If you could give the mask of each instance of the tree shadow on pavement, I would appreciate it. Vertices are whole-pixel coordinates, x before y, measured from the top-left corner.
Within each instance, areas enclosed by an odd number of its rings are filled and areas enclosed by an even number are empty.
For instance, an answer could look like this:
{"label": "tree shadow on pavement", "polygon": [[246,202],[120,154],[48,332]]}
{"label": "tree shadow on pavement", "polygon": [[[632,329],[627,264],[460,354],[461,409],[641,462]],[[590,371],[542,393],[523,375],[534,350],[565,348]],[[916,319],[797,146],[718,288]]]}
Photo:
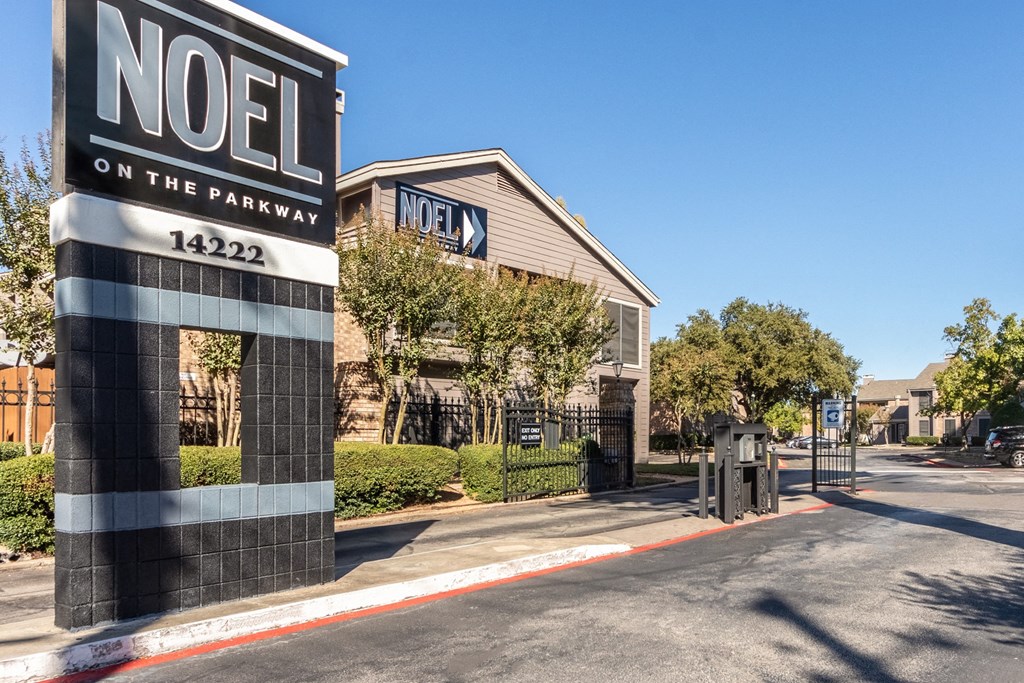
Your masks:
{"label": "tree shadow on pavement", "polygon": [[981,540],[1008,546],[1015,549],[1024,549],[1024,531],[997,526],[953,515],[925,510],[860,499],[855,499],[845,495],[827,497],[828,501],[836,505],[906,523],[934,528],[961,534]]}
{"label": "tree shadow on pavement", "polygon": [[[877,683],[899,683],[907,680],[896,675],[882,658],[858,650],[799,609],[783,596],[773,591],[769,591],[752,605],[752,609],[783,622],[801,631],[813,642],[829,651],[832,655],[830,663],[840,662],[848,670],[832,674],[820,670],[806,671],[802,673],[804,680],[828,683],[853,680],[870,681]],[[918,646],[937,647],[955,649],[957,645],[941,637],[931,630],[915,635],[890,634]]]}
{"label": "tree shadow on pavement", "polygon": [[994,641],[1003,645],[1024,647],[1024,584],[1021,580],[1020,566],[1024,566],[1024,553],[1020,553],[1012,561],[1013,567],[997,574],[979,576],[953,571],[944,576],[926,575],[914,572],[906,573],[907,580],[896,592],[902,599],[932,610],[953,626],[986,634]]}

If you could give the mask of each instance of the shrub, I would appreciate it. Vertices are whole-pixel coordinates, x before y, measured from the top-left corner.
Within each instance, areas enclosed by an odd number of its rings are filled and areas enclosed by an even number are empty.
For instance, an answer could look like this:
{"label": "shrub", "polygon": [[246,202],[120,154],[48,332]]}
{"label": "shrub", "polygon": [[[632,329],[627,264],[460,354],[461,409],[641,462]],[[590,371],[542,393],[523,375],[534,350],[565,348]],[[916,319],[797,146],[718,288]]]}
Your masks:
{"label": "shrub", "polygon": [[180,450],[181,472],[181,488],[241,484],[241,447],[183,446]]}
{"label": "shrub", "polygon": [[440,498],[440,490],[453,479],[458,469],[458,455],[453,451],[442,447],[414,445],[385,445],[362,443],[335,443],[335,512],[338,517],[350,518],[391,511],[413,504],[434,502]]}
{"label": "shrub", "polygon": [[23,456],[0,463],[0,543],[18,552],[28,552],[35,551],[52,552],[54,544],[54,460],[53,454]]}
{"label": "shrub", "polygon": [[[0,461],[4,461],[25,456],[24,446],[23,442],[5,441],[0,441]],[[39,454],[41,451],[42,444],[38,443],[33,443],[31,447],[33,454]]]}
{"label": "shrub", "polygon": [[460,473],[464,491],[474,499],[484,502],[495,502],[503,499],[501,470],[502,464],[502,445],[468,445],[460,448],[458,452]]}
{"label": "shrub", "polygon": [[934,436],[908,436],[906,439],[906,445],[938,445],[940,441],[940,437]]}
{"label": "shrub", "polygon": [[677,434],[654,434],[649,437],[649,448],[653,451],[676,451],[678,448],[679,439]]}

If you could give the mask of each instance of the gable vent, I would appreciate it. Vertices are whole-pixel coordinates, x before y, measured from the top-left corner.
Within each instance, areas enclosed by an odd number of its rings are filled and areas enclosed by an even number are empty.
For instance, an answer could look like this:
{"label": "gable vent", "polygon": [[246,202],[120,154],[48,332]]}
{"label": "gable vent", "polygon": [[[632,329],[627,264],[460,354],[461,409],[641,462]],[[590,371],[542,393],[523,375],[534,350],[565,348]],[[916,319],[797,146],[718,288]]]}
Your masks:
{"label": "gable vent", "polygon": [[522,199],[528,199],[525,190],[515,180],[510,177],[503,171],[499,170],[497,174],[497,186],[499,190],[507,194],[518,197]]}

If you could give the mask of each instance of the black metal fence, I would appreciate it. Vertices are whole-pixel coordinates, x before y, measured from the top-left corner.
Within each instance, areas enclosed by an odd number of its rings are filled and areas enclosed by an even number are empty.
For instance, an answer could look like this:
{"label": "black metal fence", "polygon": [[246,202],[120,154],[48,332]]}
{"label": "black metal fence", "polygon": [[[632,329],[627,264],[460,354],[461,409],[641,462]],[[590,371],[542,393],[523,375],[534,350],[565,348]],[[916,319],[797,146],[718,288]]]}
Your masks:
{"label": "black metal fence", "polygon": [[[428,398],[416,397],[408,402],[400,433],[399,443],[433,445],[456,449],[473,442],[472,403],[456,398],[443,398],[436,395]],[[500,423],[500,408],[490,404],[486,409],[480,403],[477,408],[476,441],[488,441],[484,431],[491,426],[491,436],[496,438],[501,435],[498,430]],[[389,403],[386,421],[386,440],[390,443],[395,431],[399,406],[397,397],[393,397]],[[485,411],[489,414],[485,420]]]}
{"label": "black metal fence", "polygon": [[819,428],[820,410],[823,400],[817,396],[813,397],[811,406],[812,426],[812,492],[816,492],[820,486],[848,487],[851,493],[857,493],[856,468],[857,417],[856,395],[851,400],[843,401],[841,409],[843,413],[842,428]]}
{"label": "black metal fence", "polygon": [[[25,409],[28,404],[28,384],[19,378],[15,384],[9,384],[5,379],[0,381],[0,434],[5,441],[22,441],[24,437],[25,423]],[[33,442],[41,442],[54,420],[55,396],[54,385],[51,380],[48,389],[41,388],[36,379],[35,409],[33,413],[31,429]]]}
{"label": "black metal fence", "polygon": [[634,416],[632,410],[616,410],[579,406],[554,409],[528,403],[507,405],[503,412],[504,427],[502,481],[504,501],[521,500],[581,491],[593,492],[630,486],[634,484]]}
{"label": "black metal fence", "polygon": [[[182,385],[179,401],[180,419],[179,425],[180,433],[180,445],[187,446],[215,446],[217,442],[218,431],[216,419],[216,398],[214,394],[201,394],[188,392]],[[236,409],[241,410],[241,399],[236,395]]]}

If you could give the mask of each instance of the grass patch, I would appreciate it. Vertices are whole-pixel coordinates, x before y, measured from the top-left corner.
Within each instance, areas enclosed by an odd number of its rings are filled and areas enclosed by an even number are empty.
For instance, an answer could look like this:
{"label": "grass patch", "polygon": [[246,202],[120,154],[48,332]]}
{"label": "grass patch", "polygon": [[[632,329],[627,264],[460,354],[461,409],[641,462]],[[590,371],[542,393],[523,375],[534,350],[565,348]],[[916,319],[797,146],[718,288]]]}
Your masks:
{"label": "grass patch", "polygon": [[699,476],[699,463],[691,463],[685,464],[672,463],[668,464],[636,464],[636,472],[639,474],[665,474],[679,476]]}

